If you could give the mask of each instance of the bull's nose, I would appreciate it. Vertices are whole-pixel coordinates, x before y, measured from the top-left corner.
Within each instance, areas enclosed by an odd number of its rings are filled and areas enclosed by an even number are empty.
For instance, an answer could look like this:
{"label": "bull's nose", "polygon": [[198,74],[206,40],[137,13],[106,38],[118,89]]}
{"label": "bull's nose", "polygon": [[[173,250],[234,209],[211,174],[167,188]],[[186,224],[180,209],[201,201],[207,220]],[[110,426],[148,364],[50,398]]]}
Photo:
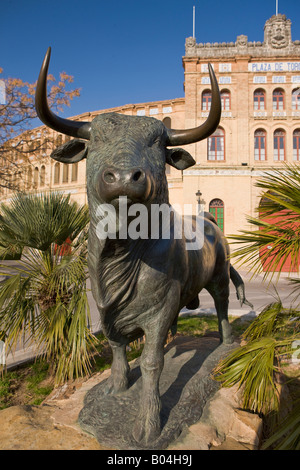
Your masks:
{"label": "bull's nose", "polygon": [[120,196],[126,196],[133,200],[142,200],[148,197],[151,185],[149,174],[147,177],[146,171],[139,167],[128,169],[122,169],[110,167],[104,170],[101,174],[98,189],[101,196],[106,200],[111,200]]}
{"label": "bull's nose", "polygon": [[109,169],[108,169],[103,172],[103,181],[108,184],[112,184],[119,180],[120,179],[118,174],[113,170]]}
{"label": "bull's nose", "polygon": [[139,169],[134,169],[136,170],[132,170],[130,179],[135,182],[143,182],[145,179],[145,172],[143,170]]}
{"label": "bull's nose", "polygon": [[141,168],[137,168],[129,170],[122,170],[110,168],[104,171],[102,176],[103,180],[106,184],[114,184],[119,182],[124,184],[133,183],[142,183],[146,178],[145,172]]}

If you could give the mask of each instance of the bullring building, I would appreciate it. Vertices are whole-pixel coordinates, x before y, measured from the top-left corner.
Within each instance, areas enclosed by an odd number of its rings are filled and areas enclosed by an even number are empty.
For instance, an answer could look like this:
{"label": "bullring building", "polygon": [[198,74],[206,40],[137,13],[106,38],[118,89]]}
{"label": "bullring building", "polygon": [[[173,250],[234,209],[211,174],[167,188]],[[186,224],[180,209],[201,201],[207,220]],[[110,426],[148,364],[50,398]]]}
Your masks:
{"label": "bullring building", "polygon": [[[218,43],[197,43],[195,38],[190,37],[185,40],[185,54],[182,60],[184,72],[184,97],[171,100],[126,105],[73,117],[77,120],[90,121],[98,114],[112,111],[128,115],[143,115],[155,117],[174,129],[191,128],[198,126],[207,119],[211,102],[211,95],[208,62],[212,64],[218,81],[221,95],[222,111],[221,121],[215,133],[206,140],[186,146],[196,161],[196,165],[182,172],[167,166],[166,170],[171,204],[191,204],[195,206],[199,198],[204,209],[214,214],[225,235],[234,234],[247,227],[246,216],[253,215],[260,202],[260,190],[253,184],[264,172],[283,167],[283,162],[300,162],[300,40],[292,40],[291,21],[279,13],[267,20],[264,27],[264,40],[252,42],[244,35],[238,36],[235,41]],[[41,157],[31,161],[29,166],[24,166],[22,185],[28,191],[39,191],[56,190],[68,193],[81,204],[86,203],[85,160],[72,165],[55,162],[48,156],[52,149],[48,149]],[[53,133],[54,147],[70,139],[42,126],[31,131],[32,138],[43,140],[45,133]],[[11,193],[2,189],[1,200],[9,199]]]}

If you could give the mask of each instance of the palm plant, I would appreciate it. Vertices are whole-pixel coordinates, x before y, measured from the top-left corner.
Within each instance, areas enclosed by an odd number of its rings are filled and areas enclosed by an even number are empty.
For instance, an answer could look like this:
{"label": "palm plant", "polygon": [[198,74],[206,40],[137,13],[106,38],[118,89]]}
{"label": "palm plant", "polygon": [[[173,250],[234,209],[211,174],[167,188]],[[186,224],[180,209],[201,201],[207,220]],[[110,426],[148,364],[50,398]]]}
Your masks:
{"label": "palm plant", "polygon": [[[87,235],[86,228],[89,220],[88,207],[78,207],[76,203],[70,201],[70,197],[55,193],[45,195],[17,194],[8,205],[2,205],[0,219],[0,241],[4,252],[16,248],[23,253],[22,260],[12,269],[6,265],[1,265],[1,274],[6,277],[0,284],[0,329],[6,333],[6,342],[12,350],[23,339],[26,343],[34,342],[51,363],[57,384],[89,372],[90,368],[89,350],[97,343],[89,328],[90,316],[86,289],[87,269],[87,248],[86,243]],[[71,249],[63,256],[60,248],[68,238]]]}
{"label": "palm plant", "polygon": [[276,383],[276,376],[281,370],[281,359],[292,355],[292,347],[295,340],[299,337],[300,319],[300,312],[293,309],[285,309],[280,301],[267,306],[243,333],[242,339],[247,343],[235,350],[231,354],[218,364],[214,372],[216,379],[228,387],[238,384],[239,387],[243,387],[243,407],[264,415],[269,413],[278,412],[280,403],[279,390]]}
{"label": "palm plant", "polygon": [[[237,349],[220,363],[215,370],[215,377],[226,386],[237,384],[243,388],[244,408],[252,410],[265,416],[271,414],[274,423],[279,416],[280,399],[278,383],[276,379],[281,370],[281,357],[291,357],[294,341],[299,339],[300,313],[297,309],[285,309],[280,300],[266,307],[244,333],[243,338],[247,344]],[[275,271],[279,274],[288,259],[292,270],[298,268],[300,244],[300,175],[298,165],[294,164],[287,164],[281,169],[276,169],[266,175],[257,182],[257,186],[263,189],[263,202],[258,209],[259,217],[248,217],[248,221],[253,230],[243,230],[241,234],[229,237],[240,247],[231,255],[238,258],[241,264],[247,264],[255,274],[264,272],[264,279],[270,275],[271,279]],[[299,406],[294,408],[290,417],[265,444],[265,449],[277,441],[277,448],[300,448]],[[290,280],[295,286],[294,292],[299,296],[300,279],[295,278]],[[288,439],[282,438],[288,432]]]}
{"label": "palm plant", "polygon": [[[298,266],[300,246],[300,175],[298,165],[294,164],[285,164],[283,169],[275,169],[270,173],[266,173],[264,177],[257,181],[256,186],[263,189],[263,202],[257,210],[259,217],[247,217],[247,220],[253,229],[241,231],[239,235],[230,236],[229,238],[233,240],[232,245],[237,244],[241,246],[235,251],[232,256],[237,258],[243,264],[249,265],[254,273],[260,273],[265,270],[264,276],[273,275],[276,270],[280,273],[287,259],[290,258],[292,268]],[[294,281],[298,287],[298,279]]]}

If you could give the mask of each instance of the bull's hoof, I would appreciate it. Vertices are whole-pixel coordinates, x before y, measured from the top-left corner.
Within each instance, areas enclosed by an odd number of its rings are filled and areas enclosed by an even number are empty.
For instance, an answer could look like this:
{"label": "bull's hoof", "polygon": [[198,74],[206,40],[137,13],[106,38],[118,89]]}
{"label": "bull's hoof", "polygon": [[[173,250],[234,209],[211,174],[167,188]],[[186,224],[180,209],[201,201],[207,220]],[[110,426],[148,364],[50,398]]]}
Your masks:
{"label": "bull's hoof", "polygon": [[231,336],[223,338],[222,343],[225,345],[232,345],[234,341],[233,337]]}
{"label": "bull's hoof", "polygon": [[155,441],[160,435],[161,431],[160,426],[160,424],[152,423],[150,425],[146,426],[142,419],[138,419],[136,423],[135,424],[132,435],[136,442],[140,443],[138,444],[148,445]]}
{"label": "bull's hoof", "polygon": [[221,335],[221,342],[226,345],[231,345],[234,341],[232,334],[232,330],[230,325],[228,321],[223,319],[220,331]]}
{"label": "bull's hoof", "polygon": [[107,382],[103,390],[104,395],[113,395],[120,394],[124,392],[128,389],[128,380],[123,381],[118,383],[115,383],[112,377],[112,376],[107,379]]}

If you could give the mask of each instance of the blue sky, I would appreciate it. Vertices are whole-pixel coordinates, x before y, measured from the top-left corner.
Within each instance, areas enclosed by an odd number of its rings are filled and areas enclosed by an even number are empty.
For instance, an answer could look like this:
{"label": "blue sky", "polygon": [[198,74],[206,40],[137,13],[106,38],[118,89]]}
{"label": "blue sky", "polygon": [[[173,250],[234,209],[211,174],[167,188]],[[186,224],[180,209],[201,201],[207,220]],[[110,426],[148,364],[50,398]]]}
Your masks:
{"label": "blue sky", "polygon": [[[81,87],[81,96],[73,100],[63,115],[67,117],[85,112],[128,104],[184,97],[182,58],[184,52],[185,38],[191,36],[193,31],[193,6],[196,6],[196,42],[210,42],[235,41],[238,35],[245,34],[250,41],[263,41],[263,29],[266,20],[275,14],[276,0],[215,0],[210,2],[201,0],[44,0],[1,0],[0,5],[0,66],[5,70],[1,77],[18,77],[29,82],[35,82],[47,47],[52,46],[52,54],[49,72],[57,78],[62,70],[74,76],[74,87]],[[300,0],[278,0],[280,13],[285,14],[292,22],[292,40],[300,39]]]}

